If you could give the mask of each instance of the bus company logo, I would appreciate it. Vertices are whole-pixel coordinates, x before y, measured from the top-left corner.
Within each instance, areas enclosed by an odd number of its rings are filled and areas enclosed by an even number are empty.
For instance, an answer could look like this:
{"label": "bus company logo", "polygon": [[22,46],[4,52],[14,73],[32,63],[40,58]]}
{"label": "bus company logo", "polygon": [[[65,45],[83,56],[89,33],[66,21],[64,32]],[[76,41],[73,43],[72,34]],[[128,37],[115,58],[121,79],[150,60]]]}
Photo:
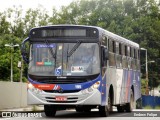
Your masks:
{"label": "bus company logo", "polygon": [[59,85],[55,85],[53,88],[53,90],[60,90],[61,89]]}
{"label": "bus company logo", "polygon": [[63,93],[63,89],[61,87],[58,91],[59,93]]}
{"label": "bus company logo", "polygon": [[72,66],[71,68],[71,72],[83,72],[84,70],[83,66]]}

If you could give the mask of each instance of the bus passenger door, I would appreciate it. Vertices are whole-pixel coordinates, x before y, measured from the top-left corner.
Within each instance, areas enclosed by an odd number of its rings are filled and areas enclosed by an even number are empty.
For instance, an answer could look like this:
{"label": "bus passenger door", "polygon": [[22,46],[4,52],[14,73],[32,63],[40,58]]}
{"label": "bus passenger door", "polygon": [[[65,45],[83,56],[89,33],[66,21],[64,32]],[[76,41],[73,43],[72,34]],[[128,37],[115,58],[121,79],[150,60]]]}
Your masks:
{"label": "bus passenger door", "polygon": [[102,76],[102,105],[106,105],[106,101],[107,95],[106,97],[107,93],[105,92],[107,92],[106,87],[106,83],[107,77],[105,73],[106,73],[107,67],[108,53],[109,55],[108,50],[105,46],[101,46],[101,64],[102,72],[101,70]]}

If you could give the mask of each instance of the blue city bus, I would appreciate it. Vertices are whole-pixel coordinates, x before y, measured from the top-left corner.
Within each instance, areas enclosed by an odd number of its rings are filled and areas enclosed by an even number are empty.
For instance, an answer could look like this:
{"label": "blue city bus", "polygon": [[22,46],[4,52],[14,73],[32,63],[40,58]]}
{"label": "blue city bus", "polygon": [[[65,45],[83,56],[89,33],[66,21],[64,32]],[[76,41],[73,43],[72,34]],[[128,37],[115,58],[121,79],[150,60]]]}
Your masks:
{"label": "blue city bus", "polygon": [[76,25],[55,25],[53,26],[49,26],[39,27],[31,29],[28,37],[22,43],[22,47],[21,49],[23,58],[28,65],[28,104],[37,105],[44,105],[44,111],[46,116],[51,117],[56,115],[56,111],[60,110],[64,110],[70,108],[74,108],[78,112],[89,112],[93,109],[98,108],[100,116],[105,117],[113,110],[113,106],[117,107],[117,112],[124,112],[122,111],[131,112],[135,107],[136,101],[141,98],[140,69],[140,64],[139,45],[136,43],[110,32],[99,27],[94,26]]}

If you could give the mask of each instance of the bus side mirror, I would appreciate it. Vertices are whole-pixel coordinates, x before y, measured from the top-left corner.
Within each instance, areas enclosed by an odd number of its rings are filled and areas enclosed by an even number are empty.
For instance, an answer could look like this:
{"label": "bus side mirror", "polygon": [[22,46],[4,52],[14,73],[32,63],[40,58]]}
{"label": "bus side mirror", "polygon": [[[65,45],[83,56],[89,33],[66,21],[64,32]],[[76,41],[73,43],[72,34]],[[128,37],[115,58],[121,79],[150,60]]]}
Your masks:
{"label": "bus side mirror", "polygon": [[29,38],[27,38],[22,42],[21,49],[21,53],[24,61],[28,64],[29,62],[29,47],[28,42],[29,44]]}

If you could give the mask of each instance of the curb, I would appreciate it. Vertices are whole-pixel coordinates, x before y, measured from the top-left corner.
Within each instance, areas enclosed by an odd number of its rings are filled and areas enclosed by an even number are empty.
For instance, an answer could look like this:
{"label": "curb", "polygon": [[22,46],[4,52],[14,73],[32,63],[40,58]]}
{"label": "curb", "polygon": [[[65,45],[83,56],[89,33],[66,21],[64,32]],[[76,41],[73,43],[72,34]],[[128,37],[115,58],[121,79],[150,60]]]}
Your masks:
{"label": "curb", "polygon": [[45,108],[41,105],[32,105],[34,106],[30,106],[18,108],[11,108],[1,109],[0,112],[4,112],[5,110],[5,112],[9,111],[12,112],[10,111],[23,112],[30,112],[43,111],[44,109]]}

